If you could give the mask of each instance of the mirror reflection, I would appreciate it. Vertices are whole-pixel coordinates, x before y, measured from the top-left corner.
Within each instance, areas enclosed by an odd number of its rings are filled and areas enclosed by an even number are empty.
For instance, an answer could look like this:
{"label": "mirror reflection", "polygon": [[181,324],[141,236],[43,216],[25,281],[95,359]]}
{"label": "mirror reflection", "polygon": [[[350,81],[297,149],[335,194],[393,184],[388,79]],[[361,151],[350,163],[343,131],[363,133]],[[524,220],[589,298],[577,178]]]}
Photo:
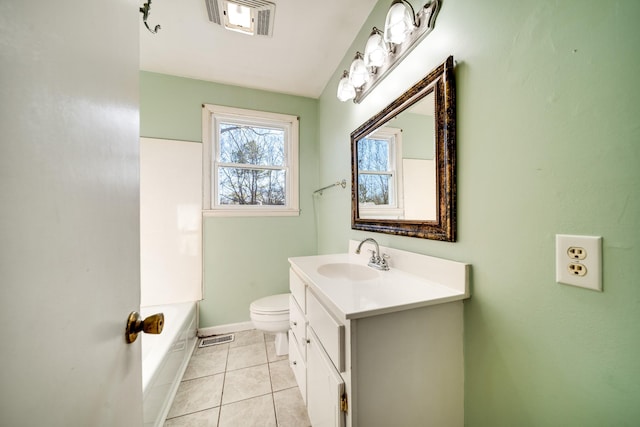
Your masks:
{"label": "mirror reflection", "polygon": [[367,218],[432,221],[437,219],[436,191],[434,94],[433,90],[421,100],[370,134],[357,141],[358,165],[358,198],[360,218]]}
{"label": "mirror reflection", "polygon": [[351,133],[352,171],[352,229],[446,241],[456,241],[456,199],[455,88],[453,72],[453,56],[445,61],[374,116]]}

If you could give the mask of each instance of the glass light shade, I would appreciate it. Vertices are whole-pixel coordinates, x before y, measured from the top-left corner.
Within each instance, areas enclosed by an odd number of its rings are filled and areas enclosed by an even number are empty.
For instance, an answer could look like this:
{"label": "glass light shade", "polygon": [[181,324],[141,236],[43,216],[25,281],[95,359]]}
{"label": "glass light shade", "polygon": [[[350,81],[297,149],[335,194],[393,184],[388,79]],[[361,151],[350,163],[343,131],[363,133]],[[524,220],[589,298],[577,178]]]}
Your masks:
{"label": "glass light shade", "polygon": [[356,95],[356,92],[354,87],[351,83],[348,76],[346,70],[338,84],[337,97],[340,101],[345,102],[349,100],[354,99]]}
{"label": "glass light shade", "polygon": [[365,46],[364,55],[364,60],[365,66],[370,67],[379,67],[383,65],[386,58],[388,54],[388,50],[383,38],[381,34],[374,32],[369,38]]}
{"label": "glass light shade", "polygon": [[401,2],[392,4],[392,5],[388,11],[385,22],[384,40],[391,43],[400,44],[404,42],[409,34],[414,30],[414,18],[411,9],[405,4]]}
{"label": "glass light shade", "polygon": [[362,58],[361,54],[358,54],[352,63],[350,68],[349,75],[349,79],[351,83],[356,89],[361,87],[370,80],[370,74]]}

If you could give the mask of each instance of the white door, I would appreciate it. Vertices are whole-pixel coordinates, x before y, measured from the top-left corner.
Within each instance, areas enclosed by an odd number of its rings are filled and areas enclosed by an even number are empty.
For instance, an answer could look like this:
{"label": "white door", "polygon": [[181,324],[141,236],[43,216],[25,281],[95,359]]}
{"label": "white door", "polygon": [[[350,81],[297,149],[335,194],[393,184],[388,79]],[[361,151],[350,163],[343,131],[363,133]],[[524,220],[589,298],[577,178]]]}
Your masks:
{"label": "white door", "polygon": [[2,0],[0,4],[0,334],[0,426],[135,426],[142,425],[140,340],[128,346],[123,337],[128,312],[139,309],[138,79],[139,3],[128,0],[89,2],[82,0],[46,1]]}

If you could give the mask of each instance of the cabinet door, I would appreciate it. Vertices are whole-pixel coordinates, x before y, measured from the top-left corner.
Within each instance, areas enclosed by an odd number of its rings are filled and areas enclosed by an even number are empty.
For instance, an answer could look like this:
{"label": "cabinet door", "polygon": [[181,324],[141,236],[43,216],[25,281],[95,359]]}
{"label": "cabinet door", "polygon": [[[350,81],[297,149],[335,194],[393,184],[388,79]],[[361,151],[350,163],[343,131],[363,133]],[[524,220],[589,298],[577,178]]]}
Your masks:
{"label": "cabinet door", "polygon": [[344,427],[345,423],[344,414],[341,410],[340,402],[344,392],[344,382],[327,355],[313,330],[308,326],[307,331],[308,342],[307,347],[307,405],[308,413],[311,423],[315,427]]}

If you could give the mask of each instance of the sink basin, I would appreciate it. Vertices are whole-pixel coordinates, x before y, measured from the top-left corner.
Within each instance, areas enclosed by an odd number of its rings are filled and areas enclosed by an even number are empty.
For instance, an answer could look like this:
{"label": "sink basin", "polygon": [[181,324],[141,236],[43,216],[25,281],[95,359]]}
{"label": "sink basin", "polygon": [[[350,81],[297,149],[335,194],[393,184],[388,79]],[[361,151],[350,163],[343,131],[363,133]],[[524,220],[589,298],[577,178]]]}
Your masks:
{"label": "sink basin", "polygon": [[348,263],[331,263],[320,265],[317,269],[319,274],[328,278],[335,279],[346,279],[354,281],[361,281],[374,279],[379,277],[379,273],[371,268],[363,265]]}

